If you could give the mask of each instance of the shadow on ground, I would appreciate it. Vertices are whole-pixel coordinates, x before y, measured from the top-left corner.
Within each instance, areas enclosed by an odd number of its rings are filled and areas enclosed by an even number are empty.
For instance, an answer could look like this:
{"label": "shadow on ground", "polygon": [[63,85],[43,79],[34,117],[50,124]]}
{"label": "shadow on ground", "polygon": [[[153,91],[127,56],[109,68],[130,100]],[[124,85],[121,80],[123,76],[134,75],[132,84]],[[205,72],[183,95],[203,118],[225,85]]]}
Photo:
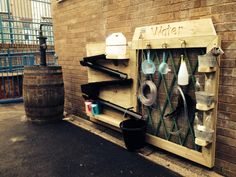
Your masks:
{"label": "shadow on ground", "polygon": [[170,177],[179,175],[174,173],[163,167],[146,160],[134,153],[131,153],[122,148],[107,141],[93,134],[75,126],[65,121],[61,121],[60,123],[41,126],[34,125],[21,119],[24,115],[23,106],[21,105],[16,105],[0,106],[0,176],[3,177],[93,177],[154,177],[163,176]]}

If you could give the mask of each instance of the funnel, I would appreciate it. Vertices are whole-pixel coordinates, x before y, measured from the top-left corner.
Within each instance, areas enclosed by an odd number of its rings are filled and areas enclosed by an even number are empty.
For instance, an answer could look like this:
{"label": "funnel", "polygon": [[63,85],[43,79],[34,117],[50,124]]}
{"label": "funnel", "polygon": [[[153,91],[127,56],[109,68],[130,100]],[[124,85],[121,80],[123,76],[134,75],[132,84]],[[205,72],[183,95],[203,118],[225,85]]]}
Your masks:
{"label": "funnel", "polygon": [[163,74],[167,74],[170,70],[171,71],[169,68],[168,64],[166,62],[165,50],[163,53],[163,58],[162,62],[159,66],[158,69],[159,73]]}
{"label": "funnel", "polygon": [[143,63],[142,61],[142,72],[145,74],[154,74],[156,70],[155,64],[154,63],[150,58],[150,50],[147,50],[147,61],[146,59]]}

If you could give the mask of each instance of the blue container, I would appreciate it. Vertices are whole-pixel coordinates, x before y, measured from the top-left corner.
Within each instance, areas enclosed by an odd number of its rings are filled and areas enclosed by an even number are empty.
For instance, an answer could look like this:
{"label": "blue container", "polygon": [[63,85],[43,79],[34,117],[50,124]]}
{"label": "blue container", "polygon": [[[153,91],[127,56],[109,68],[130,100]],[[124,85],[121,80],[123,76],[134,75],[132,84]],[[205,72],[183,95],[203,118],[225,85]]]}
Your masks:
{"label": "blue container", "polygon": [[92,104],[92,114],[95,116],[100,114],[99,105],[97,104]]}

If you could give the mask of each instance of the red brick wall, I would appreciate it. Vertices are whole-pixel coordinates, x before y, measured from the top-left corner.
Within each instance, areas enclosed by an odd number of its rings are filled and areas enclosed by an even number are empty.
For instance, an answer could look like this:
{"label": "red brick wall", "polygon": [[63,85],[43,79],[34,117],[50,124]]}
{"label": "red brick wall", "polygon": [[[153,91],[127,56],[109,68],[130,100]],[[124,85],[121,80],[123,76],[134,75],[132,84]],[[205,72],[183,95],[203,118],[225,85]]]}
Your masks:
{"label": "red brick wall", "polygon": [[220,87],[219,92],[219,109],[217,127],[216,166],[214,170],[228,176],[236,176],[236,86],[236,69],[235,65],[236,55],[236,2],[232,0],[162,0],[92,0],[67,0],[58,4],[53,0],[53,10],[55,41],[55,48],[59,58],[59,62],[63,67],[66,96],[66,102],[65,106],[67,111],[78,115],[84,116],[83,98],[81,97],[80,84],[87,83],[87,77],[86,68],[80,66],[79,61],[86,54],[85,45],[89,42],[99,42],[104,41],[107,35],[113,32],[123,32],[128,39],[131,40],[135,27],[177,21],[204,18],[212,18],[215,27],[217,32],[222,38],[222,47],[225,53],[221,61]]}

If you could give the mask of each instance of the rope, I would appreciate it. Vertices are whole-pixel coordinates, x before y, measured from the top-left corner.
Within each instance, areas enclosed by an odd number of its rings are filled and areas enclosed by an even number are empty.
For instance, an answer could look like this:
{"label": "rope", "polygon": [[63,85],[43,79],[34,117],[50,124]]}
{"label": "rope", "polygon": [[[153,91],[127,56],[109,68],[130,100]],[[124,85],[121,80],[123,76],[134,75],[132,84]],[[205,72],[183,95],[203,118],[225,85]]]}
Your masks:
{"label": "rope", "polygon": [[[151,82],[153,81],[148,80],[146,81],[144,81],[141,85],[141,94],[140,92],[139,98],[142,104],[146,106],[150,106],[154,104],[156,100],[157,94],[157,88],[155,84],[156,83]],[[148,87],[149,87],[150,93],[146,94],[145,95],[144,90]]]}

